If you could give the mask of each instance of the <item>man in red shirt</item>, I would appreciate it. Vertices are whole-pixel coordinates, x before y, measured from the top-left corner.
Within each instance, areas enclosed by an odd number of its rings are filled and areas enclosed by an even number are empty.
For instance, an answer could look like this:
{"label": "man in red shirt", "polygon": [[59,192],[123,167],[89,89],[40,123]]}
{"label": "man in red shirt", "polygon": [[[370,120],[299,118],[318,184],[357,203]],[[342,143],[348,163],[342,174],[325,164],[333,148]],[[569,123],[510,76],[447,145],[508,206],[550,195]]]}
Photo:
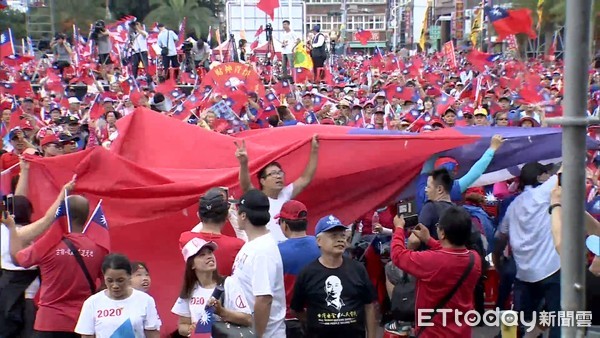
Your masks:
{"label": "man in red shirt", "polygon": [[217,263],[217,269],[220,275],[225,276],[230,276],[232,272],[232,267],[237,254],[245,243],[243,240],[222,234],[222,230],[227,220],[230,206],[223,188],[211,188],[205,195],[200,198],[198,216],[202,222],[194,230],[181,233],[179,242],[182,247],[191,239],[195,237],[202,239],[209,242],[211,241],[217,244],[219,249],[214,252]]}
{"label": "man in red shirt", "polygon": [[[40,268],[41,279],[40,298],[34,327],[36,331],[35,338],[46,338],[79,337],[74,331],[83,303],[91,294],[95,293],[95,284],[101,273],[101,263],[108,252],[82,233],[89,215],[89,203],[83,196],[75,195],[69,196],[65,204],[61,204],[65,197],[64,191],[72,189],[74,182],[69,182],[42,219],[30,225],[16,229],[10,218],[2,220],[10,229],[10,250],[14,263],[26,268],[36,265]],[[71,233],[63,233],[63,229],[57,222],[52,226],[58,208],[61,208],[68,204],[68,213],[72,229]],[[79,265],[76,257],[69,247],[73,247],[82,259],[85,268]],[[30,246],[25,246],[43,233],[45,233]]]}
{"label": "man in red shirt", "polygon": [[[428,229],[420,223],[412,232],[431,249],[423,251],[412,251],[407,249],[405,242],[404,220],[401,216],[394,219],[395,230],[391,246],[391,254],[392,262],[399,268],[417,279],[417,284],[415,305],[416,313],[416,331],[421,338],[462,338],[471,336],[471,327],[466,325],[464,314],[469,311],[474,309],[474,288],[481,274],[481,261],[477,252],[466,248],[471,234],[471,217],[467,211],[461,207],[451,206],[441,215],[437,228],[438,241],[431,237]],[[447,302],[441,301],[448,297],[458,284],[457,289]],[[455,319],[456,311],[461,311],[463,315]],[[445,311],[433,313],[437,306]],[[433,323],[433,326],[424,326],[423,323]],[[460,282],[465,273],[465,279]]]}
{"label": "man in red shirt", "polygon": [[17,127],[12,129],[9,133],[9,140],[10,144],[13,148],[13,151],[5,153],[0,156],[0,171],[5,170],[11,167],[19,162],[19,157],[28,147],[32,147],[26,138],[21,128]]}

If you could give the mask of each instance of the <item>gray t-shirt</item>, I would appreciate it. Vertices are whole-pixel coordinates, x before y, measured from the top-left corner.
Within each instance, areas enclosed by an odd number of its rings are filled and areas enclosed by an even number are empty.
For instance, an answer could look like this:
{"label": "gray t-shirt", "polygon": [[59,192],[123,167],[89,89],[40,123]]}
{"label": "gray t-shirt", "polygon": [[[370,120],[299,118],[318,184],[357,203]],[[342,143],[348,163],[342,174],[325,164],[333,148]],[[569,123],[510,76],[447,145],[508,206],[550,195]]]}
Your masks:
{"label": "gray t-shirt", "polygon": [[55,55],[56,61],[70,62],[71,60],[71,56],[68,52],[65,46],[68,45],[68,42],[64,42],[64,44],[55,44],[53,48],[53,54]]}
{"label": "gray t-shirt", "polygon": [[112,46],[111,44],[109,35],[105,35],[107,36],[99,36],[97,40],[96,39],[96,43],[98,50],[98,54],[108,54],[111,52]]}

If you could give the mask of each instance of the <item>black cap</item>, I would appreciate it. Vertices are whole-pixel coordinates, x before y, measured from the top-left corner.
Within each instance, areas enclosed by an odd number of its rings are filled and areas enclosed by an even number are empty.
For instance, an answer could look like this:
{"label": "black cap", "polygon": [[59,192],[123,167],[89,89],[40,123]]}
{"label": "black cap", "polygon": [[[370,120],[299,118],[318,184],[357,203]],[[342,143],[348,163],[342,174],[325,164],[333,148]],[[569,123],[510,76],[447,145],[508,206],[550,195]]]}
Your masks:
{"label": "black cap", "polygon": [[538,181],[538,176],[545,174],[553,174],[556,168],[556,165],[551,163],[546,165],[536,162],[531,162],[524,165],[521,169],[519,179],[521,187],[528,186],[538,186],[541,182]]}
{"label": "black cap", "polygon": [[229,204],[225,197],[223,188],[212,188],[204,195],[200,198],[199,203],[199,213],[201,218],[210,218],[219,215],[226,214],[229,209]]}
{"label": "black cap", "polygon": [[68,142],[72,141],[77,142],[81,139],[77,136],[74,136],[70,133],[68,131],[64,131],[58,135],[60,141],[63,142]]}
{"label": "black cap", "polygon": [[239,201],[237,201],[238,207],[241,212],[264,212],[269,213],[270,205],[268,197],[260,190],[253,189],[248,191],[242,195]]}
{"label": "black cap", "polygon": [[23,100],[23,102],[27,102],[32,103],[34,102],[33,98],[29,97],[25,97]]}

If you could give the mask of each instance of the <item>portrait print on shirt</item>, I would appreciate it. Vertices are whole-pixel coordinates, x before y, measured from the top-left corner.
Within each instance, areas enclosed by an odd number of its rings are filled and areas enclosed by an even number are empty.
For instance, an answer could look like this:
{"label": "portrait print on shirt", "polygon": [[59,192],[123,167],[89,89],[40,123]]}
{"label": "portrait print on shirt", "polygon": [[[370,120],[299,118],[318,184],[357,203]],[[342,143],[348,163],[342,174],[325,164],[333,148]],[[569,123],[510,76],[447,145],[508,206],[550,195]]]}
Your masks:
{"label": "portrait print on shirt", "polygon": [[332,275],[327,278],[325,282],[326,302],[326,307],[332,307],[339,312],[345,304],[344,303],[341,297],[341,294],[343,290],[343,286],[341,280],[336,275]]}

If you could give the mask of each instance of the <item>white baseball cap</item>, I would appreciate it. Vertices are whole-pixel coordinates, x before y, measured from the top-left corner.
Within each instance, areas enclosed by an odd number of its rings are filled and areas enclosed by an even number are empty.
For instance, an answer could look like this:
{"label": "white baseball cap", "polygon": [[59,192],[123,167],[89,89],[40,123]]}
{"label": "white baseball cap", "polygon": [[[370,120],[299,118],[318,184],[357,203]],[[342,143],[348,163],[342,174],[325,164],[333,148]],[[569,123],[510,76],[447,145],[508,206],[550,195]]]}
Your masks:
{"label": "white baseball cap", "polygon": [[185,262],[191,257],[195,255],[205,247],[209,247],[214,251],[218,247],[216,243],[211,241],[209,242],[197,237],[193,237],[182,247],[182,254]]}
{"label": "white baseball cap", "polygon": [[81,103],[79,99],[76,97],[72,97],[68,98],[68,103],[71,104],[77,104]]}

